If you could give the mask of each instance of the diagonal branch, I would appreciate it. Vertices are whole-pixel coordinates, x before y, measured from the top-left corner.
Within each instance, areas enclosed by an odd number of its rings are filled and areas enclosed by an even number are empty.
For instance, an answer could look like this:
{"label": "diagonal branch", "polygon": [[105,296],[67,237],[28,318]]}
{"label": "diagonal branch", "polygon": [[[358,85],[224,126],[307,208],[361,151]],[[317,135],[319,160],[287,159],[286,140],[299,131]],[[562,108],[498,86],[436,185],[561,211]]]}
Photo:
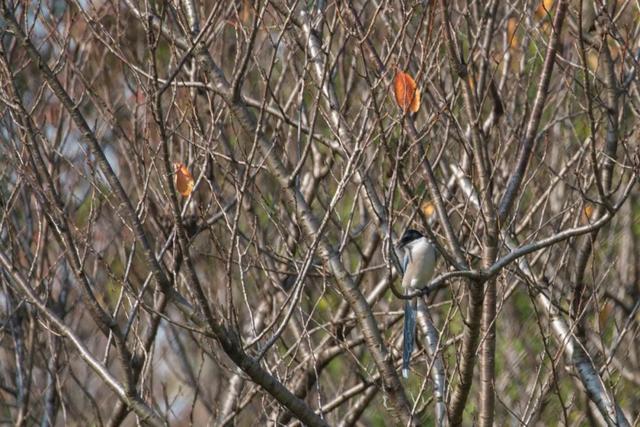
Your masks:
{"label": "diagonal branch", "polygon": [[524,137],[521,142],[516,167],[509,180],[499,206],[498,213],[500,221],[504,222],[509,214],[517,196],[527,168],[534,147],[536,134],[541,118],[549,88],[554,65],[557,52],[560,45],[561,33],[568,6],[568,0],[559,0],[558,4],[553,22],[552,33],[546,53],[534,102],[533,108],[529,117]]}

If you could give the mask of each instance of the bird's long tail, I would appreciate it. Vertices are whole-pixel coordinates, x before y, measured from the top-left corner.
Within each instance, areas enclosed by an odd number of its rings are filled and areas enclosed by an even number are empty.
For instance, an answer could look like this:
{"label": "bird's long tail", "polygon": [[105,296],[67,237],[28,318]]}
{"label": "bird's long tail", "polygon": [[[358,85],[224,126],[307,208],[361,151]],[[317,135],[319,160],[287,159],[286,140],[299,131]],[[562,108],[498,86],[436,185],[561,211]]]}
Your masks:
{"label": "bird's long tail", "polygon": [[416,315],[412,300],[405,300],[404,309],[404,319],[403,342],[403,357],[402,374],[404,378],[408,378],[410,360],[413,349],[413,342],[415,333],[416,321]]}

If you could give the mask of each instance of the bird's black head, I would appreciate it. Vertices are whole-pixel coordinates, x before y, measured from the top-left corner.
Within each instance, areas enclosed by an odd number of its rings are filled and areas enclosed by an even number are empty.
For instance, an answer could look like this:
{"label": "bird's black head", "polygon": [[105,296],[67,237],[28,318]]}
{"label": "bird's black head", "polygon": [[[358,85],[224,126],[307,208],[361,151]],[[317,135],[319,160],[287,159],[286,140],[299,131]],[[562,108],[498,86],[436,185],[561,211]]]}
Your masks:
{"label": "bird's black head", "polygon": [[414,229],[407,229],[398,243],[398,247],[401,249],[409,243],[420,238],[424,237],[420,232]]}

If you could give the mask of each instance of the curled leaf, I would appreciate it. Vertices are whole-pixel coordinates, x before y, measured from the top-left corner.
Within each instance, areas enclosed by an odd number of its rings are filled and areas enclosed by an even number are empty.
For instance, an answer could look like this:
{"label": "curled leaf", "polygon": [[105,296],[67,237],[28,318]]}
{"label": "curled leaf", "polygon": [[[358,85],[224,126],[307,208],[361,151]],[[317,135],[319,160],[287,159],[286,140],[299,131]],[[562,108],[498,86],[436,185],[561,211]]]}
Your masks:
{"label": "curled leaf", "polygon": [[411,112],[417,112],[420,107],[420,92],[414,79],[408,74],[401,71],[397,71],[394,81],[394,92],[397,103],[404,113]]}
{"label": "curled leaf", "polygon": [[182,196],[187,197],[192,193],[194,185],[194,180],[191,174],[185,165],[181,163],[177,163],[173,166],[175,166],[176,183],[176,187],[178,191]]}

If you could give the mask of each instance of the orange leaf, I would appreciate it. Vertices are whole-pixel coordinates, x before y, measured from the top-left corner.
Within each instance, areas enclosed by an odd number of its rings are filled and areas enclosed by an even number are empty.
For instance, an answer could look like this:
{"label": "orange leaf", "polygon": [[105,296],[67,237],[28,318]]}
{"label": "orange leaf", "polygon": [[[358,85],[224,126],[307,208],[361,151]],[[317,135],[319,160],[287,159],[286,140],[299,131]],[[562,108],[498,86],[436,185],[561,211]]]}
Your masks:
{"label": "orange leaf", "polygon": [[401,109],[406,113],[410,111],[415,113],[420,109],[420,92],[413,78],[408,74],[401,71],[397,71],[394,81],[394,92],[396,101]]}
{"label": "orange leaf", "polygon": [[176,171],[176,187],[178,191],[182,196],[187,197],[192,193],[194,185],[194,180],[191,174],[185,165],[181,163],[174,164]]}
{"label": "orange leaf", "polygon": [[250,0],[243,0],[242,4],[241,15],[241,20],[245,25],[249,23],[251,8],[252,7],[249,1]]}
{"label": "orange leaf", "polygon": [[554,0],[541,0],[535,12],[535,14],[538,18],[542,18],[546,16],[550,12],[554,2]]}

